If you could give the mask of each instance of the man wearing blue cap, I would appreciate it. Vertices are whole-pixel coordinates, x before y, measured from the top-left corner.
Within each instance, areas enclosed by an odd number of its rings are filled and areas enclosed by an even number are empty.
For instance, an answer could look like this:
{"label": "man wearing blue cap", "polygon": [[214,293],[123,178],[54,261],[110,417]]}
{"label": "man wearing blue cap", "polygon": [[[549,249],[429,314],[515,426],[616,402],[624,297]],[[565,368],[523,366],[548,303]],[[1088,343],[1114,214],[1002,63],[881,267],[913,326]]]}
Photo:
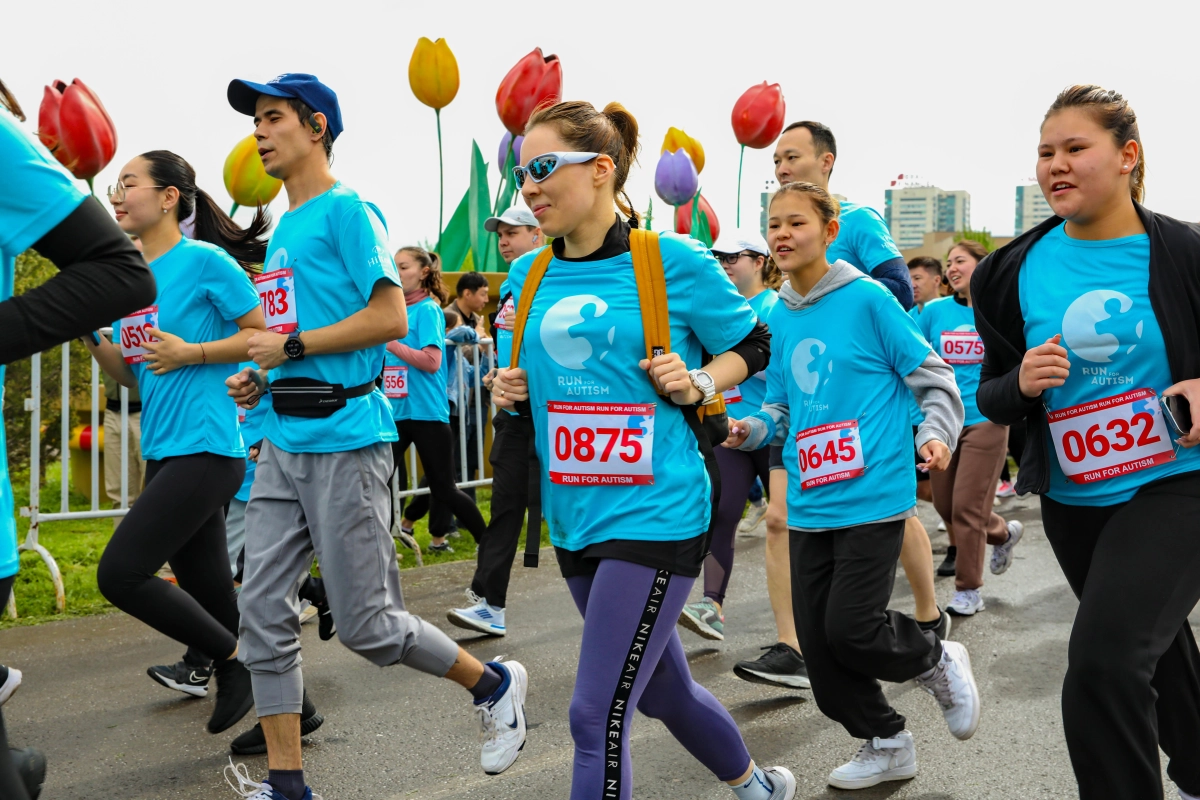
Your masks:
{"label": "man wearing blue cap", "polygon": [[393,467],[390,443],[397,437],[388,401],[375,382],[382,369],[386,342],[407,334],[405,302],[381,212],[331,175],[329,166],[333,143],[343,128],[337,96],[313,75],[290,73],[263,84],[234,80],[227,95],[234,110],[254,117],[259,153],[267,173],[284,181],[290,205],[272,235],[262,276],[256,279],[269,331],[250,338],[249,355],[261,369],[243,371],[227,380],[231,395],[243,406],[253,406],[264,391],[272,392],[254,486],[246,511],[246,541],[239,657],[252,673],[255,703],[267,744],[269,777],[260,785],[238,776],[256,800],[313,800],[302,771],[300,729],[303,689],[300,661],[298,588],[317,556],[336,630],[343,644],[381,667],[399,663],[454,681],[471,691],[485,732],[481,764],[488,773],[500,773],[514,762],[525,739],[524,701],[528,676],[519,662],[481,664],[438,629],[404,609],[393,541],[388,530],[391,499],[388,483]]}

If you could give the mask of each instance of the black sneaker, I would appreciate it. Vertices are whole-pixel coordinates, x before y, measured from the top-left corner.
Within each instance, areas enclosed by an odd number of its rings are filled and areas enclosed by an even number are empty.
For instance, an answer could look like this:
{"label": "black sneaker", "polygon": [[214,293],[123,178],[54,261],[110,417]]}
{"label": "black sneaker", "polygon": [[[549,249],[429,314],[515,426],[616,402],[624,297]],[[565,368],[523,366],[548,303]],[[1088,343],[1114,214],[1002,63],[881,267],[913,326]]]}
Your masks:
{"label": "black sneaker", "polygon": [[11,748],[10,755],[13,765],[20,776],[30,800],[37,800],[41,793],[46,773],[46,757],[41,751],[34,748],[27,748],[23,749]]}
{"label": "black sneaker", "polygon": [[219,733],[233,726],[249,712],[254,702],[250,674],[246,667],[235,658],[220,662],[213,667],[217,683],[217,697],[215,706],[207,726],[210,733]]}
{"label": "black sneaker", "polygon": [[954,576],[956,573],[956,546],[948,546],[945,558],[941,564],[936,568],[936,575],[943,577]]}
{"label": "black sneaker", "polygon": [[430,553],[440,553],[445,554],[454,552],[453,548],[449,545],[448,541],[441,544],[430,544],[426,550]]}
{"label": "black sneaker", "polygon": [[308,600],[318,612],[319,634],[322,641],[329,641],[336,633],[336,627],[327,598],[322,579],[310,576],[300,588],[298,595],[301,599]]}
{"label": "black sneaker", "polygon": [[[260,723],[256,723],[254,727],[235,738],[230,746],[231,752],[237,755],[249,755],[262,754],[267,752],[265,736]],[[300,723],[300,730],[302,738],[317,730],[323,724],[324,718],[317,710],[305,691],[303,701]]]}
{"label": "black sneaker", "polygon": [[940,615],[939,619],[931,622],[917,622],[922,630],[934,632],[940,641],[944,641],[948,639],[951,629],[951,616],[944,610],[940,610]]}
{"label": "black sneaker", "polygon": [[200,667],[191,665],[182,660],[171,666],[164,665],[148,667],[147,673],[153,680],[163,686],[186,694],[190,696],[202,698],[207,696],[209,684],[212,673],[211,667]]}
{"label": "black sneaker", "polygon": [[768,651],[755,661],[742,661],[735,664],[733,671],[739,677],[747,681],[791,688],[811,688],[803,656],[787,644],[780,642],[762,649]]}

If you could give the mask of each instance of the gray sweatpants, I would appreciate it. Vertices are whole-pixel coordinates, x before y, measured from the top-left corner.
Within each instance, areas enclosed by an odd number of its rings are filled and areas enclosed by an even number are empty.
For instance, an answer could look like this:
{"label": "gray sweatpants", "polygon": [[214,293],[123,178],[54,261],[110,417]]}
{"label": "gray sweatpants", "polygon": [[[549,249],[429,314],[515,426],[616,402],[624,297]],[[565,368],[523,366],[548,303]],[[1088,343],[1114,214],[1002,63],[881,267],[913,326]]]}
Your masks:
{"label": "gray sweatpants", "polygon": [[316,555],[340,641],[380,667],[400,663],[440,677],[453,667],[459,646],[437,628],[405,611],[394,545],[387,527],[392,503],[388,482],[392,469],[391,445],[379,444],[355,451],[294,455],[264,441],[246,514],[246,542],[243,586],[238,603],[241,614],[239,658],[251,672],[258,716],[301,712],[303,694],[298,590]]}

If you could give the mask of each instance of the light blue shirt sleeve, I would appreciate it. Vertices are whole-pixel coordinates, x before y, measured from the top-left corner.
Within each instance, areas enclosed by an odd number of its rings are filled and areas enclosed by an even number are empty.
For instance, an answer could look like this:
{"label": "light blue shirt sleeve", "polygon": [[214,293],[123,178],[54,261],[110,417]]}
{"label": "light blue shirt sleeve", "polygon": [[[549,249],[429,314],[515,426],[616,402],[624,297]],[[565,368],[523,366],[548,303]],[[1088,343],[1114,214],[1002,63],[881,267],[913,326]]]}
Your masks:
{"label": "light blue shirt sleeve", "polygon": [[230,321],[238,319],[260,305],[260,300],[252,282],[246,273],[233,258],[223,253],[213,252],[206,261],[201,279],[201,288],[224,319]]}
{"label": "light blue shirt sleeve", "polygon": [[860,260],[855,265],[868,274],[880,265],[889,260],[902,257],[895,244],[885,222],[873,208],[859,207],[853,227],[851,243],[854,254]]}
{"label": "light blue shirt sleeve", "polygon": [[341,220],[338,248],[342,261],[364,301],[369,302],[377,281],[388,280],[399,287],[400,281],[393,258],[388,248],[388,233],[380,212],[371,204],[362,202],[347,209]]}
{"label": "light blue shirt sleeve", "polygon": [[668,234],[660,236],[660,244],[668,290],[668,299],[672,294],[672,287],[683,283],[678,279],[686,274],[692,281],[691,298],[684,308],[684,318],[707,352],[714,355],[724,353],[744,339],[754,328],[757,316],[712,255],[699,241],[689,237]]}
{"label": "light blue shirt sleeve", "polygon": [[900,305],[886,288],[880,286],[881,290],[874,301],[875,312],[871,315],[877,336],[883,347],[886,358],[900,377],[907,377],[922,364],[931,352],[931,346],[917,324]]}
{"label": "light blue shirt sleeve", "polygon": [[4,179],[4,189],[0,194],[0,252],[15,256],[26,250],[61,222],[85,200],[86,196],[75,184],[70,175],[32,134],[18,127],[17,121],[5,112],[0,111],[0,173]]}

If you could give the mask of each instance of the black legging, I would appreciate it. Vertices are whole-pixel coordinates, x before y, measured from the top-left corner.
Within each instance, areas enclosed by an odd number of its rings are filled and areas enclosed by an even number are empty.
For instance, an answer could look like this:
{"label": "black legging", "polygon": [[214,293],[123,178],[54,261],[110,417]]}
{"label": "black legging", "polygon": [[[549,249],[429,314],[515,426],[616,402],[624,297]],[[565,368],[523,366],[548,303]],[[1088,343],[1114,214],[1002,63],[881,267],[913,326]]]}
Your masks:
{"label": "black legging", "polygon": [[[97,575],[99,589],[110,602],[164,634],[219,662],[229,658],[236,649],[239,617],[226,544],[224,507],[241,486],[245,470],[245,459],[202,453],[147,462],[144,490],[116,530],[100,560]],[[169,564],[178,582],[178,588],[154,575],[164,562]]]}
{"label": "black legging", "polygon": [[[24,784],[9,754],[9,749],[3,715],[0,711],[0,798],[15,800],[29,800]],[[16,576],[15,575],[0,579],[0,609],[6,604]]]}
{"label": "black legging", "polygon": [[[452,433],[448,423],[434,421],[402,420],[396,422],[399,440],[392,444],[395,468],[399,471],[401,486],[407,488],[407,467],[404,456],[410,444],[415,445],[429,483],[430,494],[413,497],[404,514],[405,518],[415,522],[427,513],[431,496],[442,507],[450,509],[477,542],[481,541],[487,525],[477,507],[470,497],[456,487],[454,479]],[[445,536],[450,530],[449,523],[431,519],[429,532],[434,536]]]}
{"label": "black legging", "polygon": [[[1027,432],[1025,420],[1009,426],[1009,431],[1007,449],[1015,464],[1020,465],[1025,446]],[[1000,479],[1007,482],[1011,482],[1012,478],[1009,468],[1007,459],[1005,459]]]}

